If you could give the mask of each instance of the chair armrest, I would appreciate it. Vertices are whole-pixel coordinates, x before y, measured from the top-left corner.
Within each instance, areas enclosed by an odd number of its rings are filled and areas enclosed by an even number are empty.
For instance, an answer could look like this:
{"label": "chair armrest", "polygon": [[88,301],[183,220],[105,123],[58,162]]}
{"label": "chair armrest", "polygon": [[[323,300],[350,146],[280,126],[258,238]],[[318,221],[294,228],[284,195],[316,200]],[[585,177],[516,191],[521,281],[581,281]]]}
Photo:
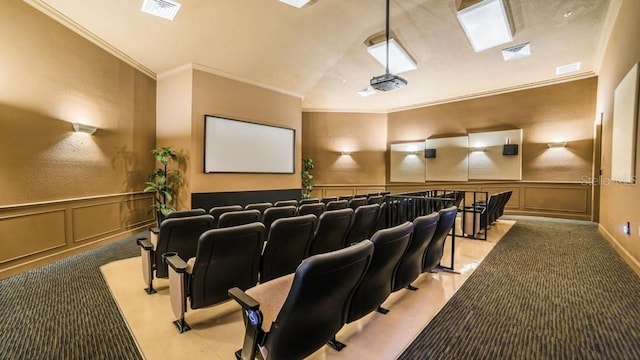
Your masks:
{"label": "chair armrest", "polygon": [[154,247],[150,240],[149,240],[146,238],[141,238],[136,241],[139,246],[145,250],[150,251],[154,250]]}
{"label": "chair armrest", "polygon": [[171,267],[175,272],[180,273],[185,273],[187,268],[187,263],[177,255],[172,255],[174,256],[169,256],[165,257],[167,265]]}
{"label": "chair armrest", "polygon": [[144,281],[147,286],[145,290],[147,294],[152,295],[150,294],[157,293],[153,287],[154,269],[155,248],[153,244],[149,239],[145,238],[138,238],[136,242],[140,247],[141,256],[142,272]]}
{"label": "chair armrest", "polygon": [[260,305],[258,301],[253,298],[240,289],[235,287],[228,290],[228,295],[232,298],[237,302],[246,310],[258,310]]}
{"label": "chair armrest", "polygon": [[183,261],[177,253],[173,252],[162,254],[163,261],[168,265],[169,283],[169,292],[172,310],[177,320],[173,321],[180,333],[190,330],[190,326],[185,322],[185,314],[187,310],[187,284],[188,280],[186,278],[189,274],[186,273],[187,264]]}
{"label": "chair armrest", "polygon": [[263,344],[265,337],[264,331],[262,330],[263,316],[259,308],[259,302],[237,287],[235,287],[228,290],[228,295],[241,305],[243,309],[243,317],[245,321],[245,334],[242,348],[235,353],[237,359],[246,360],[254,360],[258,351],[258,344]]}

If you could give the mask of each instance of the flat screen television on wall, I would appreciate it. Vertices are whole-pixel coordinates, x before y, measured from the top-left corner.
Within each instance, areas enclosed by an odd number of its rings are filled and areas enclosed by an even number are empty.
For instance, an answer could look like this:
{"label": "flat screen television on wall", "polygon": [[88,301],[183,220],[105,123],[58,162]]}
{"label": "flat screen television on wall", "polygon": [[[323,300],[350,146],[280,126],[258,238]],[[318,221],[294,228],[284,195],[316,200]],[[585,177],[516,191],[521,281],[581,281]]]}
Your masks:
{"label": "flat screen television on wall", "polygon": [[205,115],[204,164],[204,173],[260,173],[291,174],[295,172],[295,130],[287,128],[208,115]]}

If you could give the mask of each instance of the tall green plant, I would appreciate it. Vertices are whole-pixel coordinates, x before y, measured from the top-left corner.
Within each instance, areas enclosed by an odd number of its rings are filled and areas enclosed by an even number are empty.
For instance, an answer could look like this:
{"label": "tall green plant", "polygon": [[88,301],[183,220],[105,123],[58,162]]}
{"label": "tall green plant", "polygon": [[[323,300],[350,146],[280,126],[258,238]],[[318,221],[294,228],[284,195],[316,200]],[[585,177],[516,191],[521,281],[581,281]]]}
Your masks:
{"label": "tall green plant", "polygon": [[313,180],[313,176],[311,172],[314,168],[314,161],[310,158],[303,158],[303,166],[301,175],[302,181],[302,198],[307,199],[311,197],[312,191],[314,187]]}
{"label": "tall green plant", "polygon": [[177,168],[170,168],[170,163],[178,163],[180,160],[180,155],[171,149],[171,147],[161,147],[151,151],[152,154],[162,167],[154,169],[149,175],[143,192],[154,192],[154,202],[153,207],[158,214],[159,220],[172,212],[176,211],[175,204],[175,197],[176,193],[182,184],[183,179],[183,175],[181,170]]}

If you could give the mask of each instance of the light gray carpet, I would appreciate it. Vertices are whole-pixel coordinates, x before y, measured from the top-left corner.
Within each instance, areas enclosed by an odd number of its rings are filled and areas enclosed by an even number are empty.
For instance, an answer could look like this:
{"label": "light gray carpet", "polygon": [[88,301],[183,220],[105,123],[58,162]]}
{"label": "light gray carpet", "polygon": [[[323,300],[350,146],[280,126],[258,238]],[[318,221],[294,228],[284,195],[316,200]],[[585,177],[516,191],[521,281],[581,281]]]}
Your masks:
{"label": "light gray carpet", "polygon": [[613,250],[592,223],[517,217],[517,223],[487,257],[479,267],[401,356],[400,359],[640,359],[640,279]]}

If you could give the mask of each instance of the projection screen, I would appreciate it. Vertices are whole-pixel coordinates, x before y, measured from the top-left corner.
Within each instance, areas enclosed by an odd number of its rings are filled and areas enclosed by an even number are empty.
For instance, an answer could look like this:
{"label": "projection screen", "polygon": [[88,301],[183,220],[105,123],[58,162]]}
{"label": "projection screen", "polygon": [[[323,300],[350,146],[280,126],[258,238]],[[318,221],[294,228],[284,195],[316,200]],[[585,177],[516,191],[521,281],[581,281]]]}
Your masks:
{"label": "projection screen", "polygon": [[218,117],[205,114],[204,167],[204,173],[274,173],[291,174],[295,172],[295,130],[286,128]]}

